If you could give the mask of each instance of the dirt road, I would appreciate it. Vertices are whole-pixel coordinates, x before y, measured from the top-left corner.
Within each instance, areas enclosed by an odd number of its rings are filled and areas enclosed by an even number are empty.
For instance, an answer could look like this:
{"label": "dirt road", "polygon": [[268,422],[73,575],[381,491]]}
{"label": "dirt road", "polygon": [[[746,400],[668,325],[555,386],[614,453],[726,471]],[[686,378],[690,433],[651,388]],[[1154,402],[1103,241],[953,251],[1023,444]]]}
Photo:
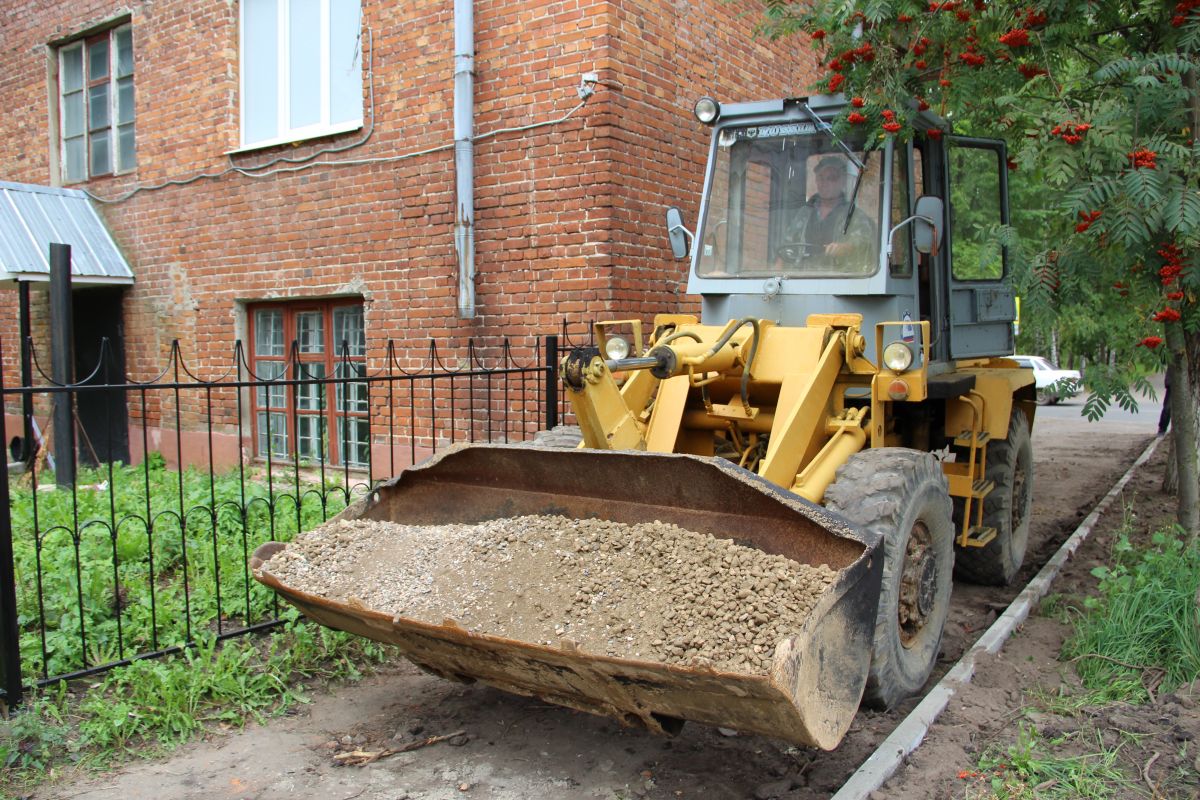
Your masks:
{"label": "dirt road", "polygon": [[[911,708],[910,703],[890,713],[862,712],[842,745],[833,753],[816,752],[764,737],[724,735],[715,729],[689,724],[676,739],[663,739],[598,718],[475,685],[465,686],[430,677],[405,664],[316,700],[295,715],[188,746],[166,761],[132,765],[119,773],[38,790],[36,797],[135,800],[142,798],[286,798],[290,800],[448,800],[452,798],[524,799],[741,798],[805,800],[829,796]],[[1049,424],[1035,425],[1035,505],[1029,557],[1022,577],[1027,580],[1126,468],[1153,433],[1156,415],[1140,420],[1090,424],[1062,408]],[[941,672],[950,666],[1017,592],[957,584],[954,608],[943,645]],[[462,731],[454,739],[386,757],[360,767],[337,766],[334,753],[357,749],[371,753]]]}

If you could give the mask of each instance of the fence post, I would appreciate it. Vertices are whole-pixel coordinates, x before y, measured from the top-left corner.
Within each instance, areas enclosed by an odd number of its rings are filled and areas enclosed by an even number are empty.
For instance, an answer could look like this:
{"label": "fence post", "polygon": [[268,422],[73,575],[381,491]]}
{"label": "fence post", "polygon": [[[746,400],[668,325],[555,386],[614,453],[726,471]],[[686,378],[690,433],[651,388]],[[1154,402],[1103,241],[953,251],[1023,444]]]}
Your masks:
{"label": "fence post", "polygon": [[[19,634],[15,584],[15,572],[10,503],[8,461],[8,453],[4,452],[0,462],[0,684],[4,691],[4,699],[9,708],[19,705],[22,698],[21,662],[19,648]],[[0,353],[0,441],[7,442],[4,421],[2,350]]]}
{"label": "fence post", "polygon": [[545,413],[545,430],[551,430],[558,425],[558,335],[550,334],[545,337],[544,367],[546,372],[545,395],[546,408]]}
{"label": "fence post", "polygon": [[[71,245],[50,243],[50,302],[52,379],[59,387],[74,383],[73,301],[71,291]],[[73,488],[76,479],[75,409],[76,391],[68,390],[54,395],[52,399],[52,414],[54,470],[57,485],[61,488]]]}

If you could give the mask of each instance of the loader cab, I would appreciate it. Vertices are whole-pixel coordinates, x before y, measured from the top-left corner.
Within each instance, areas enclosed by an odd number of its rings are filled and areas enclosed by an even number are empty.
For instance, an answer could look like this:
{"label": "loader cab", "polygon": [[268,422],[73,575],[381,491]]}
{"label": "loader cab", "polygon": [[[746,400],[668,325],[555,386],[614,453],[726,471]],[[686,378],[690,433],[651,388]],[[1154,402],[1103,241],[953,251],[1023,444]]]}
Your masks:
{"label": "loader cab", "polygon": [[[931,368],[951,360],[1013,353],[1014,300],[1007,278],[1007,253],[996,242],[996,231],[1008,223],[1005,151],[1001,142],[925,133],[949,127],[927,111],[917,117],[918,134],[909,143],[879,136],[878,129],[834,132],[832,125],[849,111],[843,97],[834,96],[717,106],[711,120],[713,136],[697,228],[690,242],[680,233],[683,225],[668,223],[692,257],[688,293],[701,295],[703,321],[710,325],[747,317],[771,319],[783,325],[802,325],[811,313],[862,313],[864,331],[883,321],[930,321]],[[921,196],[941,199],[933,248],[920,248],[915,214]],[[920,351],[920,326],[903,329]]]}

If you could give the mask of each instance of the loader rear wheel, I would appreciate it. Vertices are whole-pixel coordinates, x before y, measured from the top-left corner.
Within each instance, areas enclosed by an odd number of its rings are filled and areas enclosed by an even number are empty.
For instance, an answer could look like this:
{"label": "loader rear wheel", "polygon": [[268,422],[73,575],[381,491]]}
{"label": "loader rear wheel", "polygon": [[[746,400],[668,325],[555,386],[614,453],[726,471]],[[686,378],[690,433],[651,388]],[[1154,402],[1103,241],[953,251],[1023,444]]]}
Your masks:
{"label": "loader rear wheel", "polygon": [[954,557],[952,511],[947,480],[932,454],[900,448],[882,448],[857,452],[838,470],[836,480],[825,492],[825,506],[881,536],[884,562],[882,583],[864,702],[876,708],[890,708],[921,690],[935,666],[950,602]]}
{"label": "loader rear wheel", "polygon": [[[983,525],[996,528],[997,536],[987,546],[958,548],[954,573],[962,580],[983,585],[1006,585],[1014,579],[1022,566],[1028,541],[1032,505],[1033,459],[1030,428],[1027,416],[1020,409],[1013,409],[1007,439],[988,443],[986,478],[994,482],[994,488],[984,499]],[[963,500],[955,498],[955,521],[959,526],[962,522]]]}

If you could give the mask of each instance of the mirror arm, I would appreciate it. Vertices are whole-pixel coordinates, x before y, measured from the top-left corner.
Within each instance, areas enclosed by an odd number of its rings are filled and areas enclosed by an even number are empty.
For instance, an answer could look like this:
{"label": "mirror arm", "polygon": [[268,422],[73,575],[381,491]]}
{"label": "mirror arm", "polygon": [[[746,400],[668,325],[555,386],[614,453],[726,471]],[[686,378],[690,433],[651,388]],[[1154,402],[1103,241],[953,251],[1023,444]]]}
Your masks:
{"label": "mirror arm", "polygon": [[921,215],[912,215],[894,226],[889,232],[887,244],[887,255],[890,259],[893,251],[893,242],[895,234],[903,227],[919,220],[927,223],[936,229],[937,225],[936,221],[928,217]]}
{"label": "mirror arm", "polygon": [[681,231],[686,235],[689,240],[689,250],[695,245],[695,235],[681,223],[668,228],[668,234],[673,233],[677,230]]}

